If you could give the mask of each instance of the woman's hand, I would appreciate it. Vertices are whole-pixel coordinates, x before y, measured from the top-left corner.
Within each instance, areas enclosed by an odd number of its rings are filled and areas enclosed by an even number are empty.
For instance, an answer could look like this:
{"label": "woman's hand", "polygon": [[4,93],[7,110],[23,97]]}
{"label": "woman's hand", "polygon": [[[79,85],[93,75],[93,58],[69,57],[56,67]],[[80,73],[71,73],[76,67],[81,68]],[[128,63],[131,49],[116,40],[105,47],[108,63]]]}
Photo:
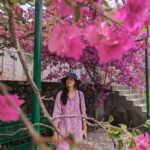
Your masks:
{"label": "woman's hand", "polygon": [[53,143],[55,144],[57,142],[58,138],[57,132],[54,132],[52,142]]}
{"label": "woman's hand", "polygon": [[87,139],[87,128],[83,130],[83,138],[86,139]]}
{"label": "woman's hand", "polygon": [[83,119],[83,136],[85,140],[87,137],[87,124],[85,119]]}

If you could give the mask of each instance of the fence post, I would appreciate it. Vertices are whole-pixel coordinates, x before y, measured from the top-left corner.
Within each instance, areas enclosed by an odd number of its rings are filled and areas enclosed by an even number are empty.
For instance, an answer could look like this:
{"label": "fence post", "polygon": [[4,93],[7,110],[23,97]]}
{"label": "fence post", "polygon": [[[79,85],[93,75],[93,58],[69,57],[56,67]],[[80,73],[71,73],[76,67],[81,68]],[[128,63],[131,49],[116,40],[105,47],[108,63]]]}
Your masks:
{"label": "fence post", "polygon": [[[34,71],[33,75],[34,77],[34,81],[39,90],[41,89],[41,60],[42,44],[42,0],[35,0],[35,29],[34,46]],[[40,123],[40,107],[38,103],[38,101],[34,93],[33,95],[33,101],[32,106],[33,104],[32,112],[32,116],[33,124],[38,123]],[[37,144],[33,144],[33,150],[37,150],[39,149]],[[40,132],[40,130],[39,126],[36,126],[35,128],[37,132]]]}
{"label": "fence post", "polygon": [[[147,119],[150,119],[150,106],[149,91],[149,69],[148,60],[149,62],[148,57],[148,52],[149,54],[148,49],[148,41],[149,33],[149,29],[147,26],[147,35],[145,39],[146,48],[145,49],[145,71],[146,85],[146,94],[147,108]],[[150,134],[150,126],[148,129],[148,133]]]}

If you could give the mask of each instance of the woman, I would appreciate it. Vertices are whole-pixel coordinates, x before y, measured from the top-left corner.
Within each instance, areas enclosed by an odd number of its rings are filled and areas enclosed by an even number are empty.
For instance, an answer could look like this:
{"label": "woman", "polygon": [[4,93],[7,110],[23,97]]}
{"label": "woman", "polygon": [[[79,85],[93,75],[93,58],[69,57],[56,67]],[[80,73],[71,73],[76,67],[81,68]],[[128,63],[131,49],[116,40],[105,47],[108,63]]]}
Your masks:
{"label": "woman", "polygon": [[[64,84],[64,89],[57,94],[55,102],[53,114],[54,120],[54,122],[56,126],[63,136],[67,136],[70,134],[72,134],[75,138],[78,141],[80,141],[84,138],[82,137],[86,137],[87,129],[85,119],[83,119],[80,117],[76,117],[75,116],[79,116],[81,115],[86,117],[87,116],[86,113],[85,102],[84,95],[81,91],[77,90],[80,83],[81,82],[77,79],[77,75],[75,73],[69,72],[66,77],[61,79],[63,86]],[[74,117],[59,117],[64,115],[70,116],[74,116]],[[55,134],[56,137],[60,139],[60,136]],[[59,149],[58,147],[57,150]]]}

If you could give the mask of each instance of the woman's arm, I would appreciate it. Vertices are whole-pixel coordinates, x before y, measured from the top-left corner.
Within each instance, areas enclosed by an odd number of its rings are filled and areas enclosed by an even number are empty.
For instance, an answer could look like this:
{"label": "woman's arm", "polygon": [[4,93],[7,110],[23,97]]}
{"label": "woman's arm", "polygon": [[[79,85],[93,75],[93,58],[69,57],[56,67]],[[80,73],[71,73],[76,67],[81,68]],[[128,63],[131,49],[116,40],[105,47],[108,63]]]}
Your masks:
{"label": "woman's arm", "polygon": [[[85,98],[83,92],[80,92],[81,98],[81,105],[82,115],[83,117],[87,117],[86,110],[85,102]],[[85,119],[84,118],[84,120],[85,120]]]}
{"label": "woman's arm", "polygon": [[86,130],[87,132],[87,126],[86,119],[83,119],[83,130]]}
{"label": "woman's arm", "polygon": [[61,102],[60,98],[61,96],[61,92],[59,92],[56,97],[54,106],[53,115],[52,115],[54,119],[54,125],[55,123],[56,127],[59,127],[59,123],[61,119],[58,117],[62,115]]}
{"label": "woman's arm", "polygon": [[[59,128],[59,124],[61,120],[61,118],[57,118],[62,115],[62,111],[61,106],[62,108],[61,103],[61,99],[60,101],[61,95],[62,92],[59,92],[56,97],[54,106],[53,115],[52,115],[54,120],[53,120],[56,127],[57,128]],[[57,141],[58,137],[57,133],[54,131],[53,136],[53,141]]]}
{"label": "woman's arm", "polygon": [[[83,117],[87,117],[86,111],[85,98],[83,92],[81,92],[81,103],[82,115]],[[83,118],[83,133],[86,139],[87,135],[87,125],[86,120],[87,119]]]}

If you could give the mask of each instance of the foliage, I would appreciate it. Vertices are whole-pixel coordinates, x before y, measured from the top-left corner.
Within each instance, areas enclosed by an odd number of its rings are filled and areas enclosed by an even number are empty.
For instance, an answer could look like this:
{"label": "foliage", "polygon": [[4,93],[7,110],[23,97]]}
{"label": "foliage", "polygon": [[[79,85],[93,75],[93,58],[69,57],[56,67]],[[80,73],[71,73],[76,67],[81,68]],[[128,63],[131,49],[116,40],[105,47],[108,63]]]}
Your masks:
{"label": "foliage", "polygon": [[[148,133],[143,134],[141,130],[139,128],[135,128],[131,130],[127,128],[128,127],[124,124],[119,124],[118,127],[114,127],[110,124],[112,123],[114,119],[113,116],[110,116],[108,121],[104,126],[106,130],[107,130],[109,135],[114,141],[118,143],[116,145],[119,150],[123,149],[123,148],[127,150],[141,150],[148,149],[150,145],[149,142],[149,137]],[[148,119],[143,126],[142,124],[140,127],[144,126],[148,127],[150,125],[150,121]]]}

